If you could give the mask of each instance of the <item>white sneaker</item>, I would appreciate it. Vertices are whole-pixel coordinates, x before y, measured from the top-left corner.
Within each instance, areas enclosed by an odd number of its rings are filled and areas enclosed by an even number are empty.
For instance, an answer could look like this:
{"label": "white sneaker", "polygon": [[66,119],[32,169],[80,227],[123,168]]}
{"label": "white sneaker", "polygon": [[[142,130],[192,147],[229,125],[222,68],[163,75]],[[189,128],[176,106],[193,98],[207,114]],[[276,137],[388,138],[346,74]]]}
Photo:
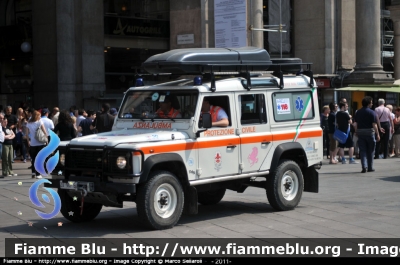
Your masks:
{"label": "white sneaker", "polygon": [[36,176],[36,179],[42,179],[42,177],[43,176],[40,175]]}
{"label": "white sneaker", "polygon": [[26,163],[26,159],[25,160],[24,158],[23,163]]}
{"label": "white sneaker", "polygon": [[7,176],[11,177],[14,176],[15,177],[19,175],[17,174],[11,174]]}

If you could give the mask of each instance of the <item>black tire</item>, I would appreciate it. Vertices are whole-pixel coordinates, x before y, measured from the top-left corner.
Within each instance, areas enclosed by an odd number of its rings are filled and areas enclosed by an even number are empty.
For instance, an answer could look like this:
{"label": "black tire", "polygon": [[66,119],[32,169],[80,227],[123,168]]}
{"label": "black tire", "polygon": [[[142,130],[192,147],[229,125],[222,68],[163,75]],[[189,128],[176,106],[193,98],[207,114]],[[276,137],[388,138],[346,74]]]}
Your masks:
{"label": "black tire", "polygon": [[[80,211],[81,202],[80,200],[74,201],[72,197],[69,196],[67,190],[58,189],[58,193],[60,197],[61,201],[61,207],[60,211],[65,218],[73,222],[85,222],[93,220],[100,212],[102,208],[103,204],[90,203],[84,202],[84,206],[83,211],[81,216]],[[71,211],[74,214],[70,215]]]}
{"label": "black tire", "polygon": [[203,205],[214,205],[220,202],[224,196],[226,191],[225,187],[221,189],[209,191],[201,192],[198,193],[198,202]]}
{"label": "black tire", "polygon": [[267,189],[266,189],[268,201],[273,208],[279,211],[283,211],[290,210],[294,209],[299,203],[301,199],[304,186],[304,182],[302,172],[300,168],[297,163],[291,160],[282,160],[279,164],[275,171],[272,175],[268,177],[267,182]]}
{"label": "black tire", "polygon": [[156,171],[150,174],[148,182],[138,187],[137,197],[136,201],[138,214],[139,218],[146,227],[159,230],[171,228],[178,222],[182,214],[184,203],[184,194],[182,186],[176,176],[167,171]]}

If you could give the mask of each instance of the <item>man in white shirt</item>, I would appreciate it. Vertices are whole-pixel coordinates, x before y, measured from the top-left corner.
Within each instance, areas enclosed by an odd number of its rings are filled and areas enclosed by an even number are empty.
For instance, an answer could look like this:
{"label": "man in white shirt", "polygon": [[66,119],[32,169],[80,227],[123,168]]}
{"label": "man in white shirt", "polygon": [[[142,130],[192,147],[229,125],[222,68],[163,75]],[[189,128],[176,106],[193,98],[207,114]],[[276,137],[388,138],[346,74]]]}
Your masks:
{"label": "man in white shirt", "polygon": [[53,110],[51,119],[53,122],[54,126],[56,126],[58,122],[58,118],[60,113],[59,110],[59,108],[58,107],[54,107]]}
{"label": "man in white shirt", "polygon": [[50,113],[49,109],[45,108],[43,108],[41,112],[41,120],[43,123],[46,130],[48,137],[49,142],[50,140],[50,130],[54,130],[54,124],[52,120],[48,118],[49,113]]}
{"label": "man in white shirt", "polygon": [[[76,119],[76,127],[77,129],[80,125],[81,121],[85,120],[87,115],[86,111],[83,109],[79,109],[78,111],[78,115]],[[78,132],[77,136],[80,137],[82,136],[82,133],[80,132]]]}
{"label": "man in white shirt", "polygon": [[375,159],[379,158],[380,149],[382,149],[383,153],[383,158],[385,159],[387,158],[389,154],[388,149],[389,138],[390,134],[394,132],[394,127],[393,120],[391,115],[391,111],[386,107],[384,105],[386,100],[382,99],[382,98],[378,100],[378,105],[379,105],[376,109],[375,107],[375,112],[377,116],[378,122],[378,126],[380,130],[381,137],[381,141],[376,143],[375,155]]}

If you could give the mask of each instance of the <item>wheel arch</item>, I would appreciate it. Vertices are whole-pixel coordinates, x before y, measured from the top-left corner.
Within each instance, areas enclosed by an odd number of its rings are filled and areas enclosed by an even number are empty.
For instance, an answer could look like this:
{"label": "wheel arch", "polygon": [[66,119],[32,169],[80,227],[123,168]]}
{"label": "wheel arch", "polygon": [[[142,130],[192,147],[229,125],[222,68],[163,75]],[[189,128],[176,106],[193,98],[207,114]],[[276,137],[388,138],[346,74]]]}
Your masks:
{"label": "wheel arch", "polygon": [[149,176],[151,172],[159,170],[165,170],[170,172],[174,174],[180,181],[183,187],[189,185],[188,177],[185,164],[181,156],[175,153],[165,153],[163,154],[159,154],[151,156],[145,160],[142,173],[140,177],[139,183],[144,183],[148,180],[148,176]]}
{"label": "wheel arch", "polygon": [[285,159],[292,160],[296,162],[300,167],[300,168],[304,169],[308,167],[308,163],[306,154],[301,144],[297,142],[291,142],[289,143],[283,143],[277,146],[275,149],[272,159],[271,163],[270,172],[274,172],[278,166],[280,160]]}

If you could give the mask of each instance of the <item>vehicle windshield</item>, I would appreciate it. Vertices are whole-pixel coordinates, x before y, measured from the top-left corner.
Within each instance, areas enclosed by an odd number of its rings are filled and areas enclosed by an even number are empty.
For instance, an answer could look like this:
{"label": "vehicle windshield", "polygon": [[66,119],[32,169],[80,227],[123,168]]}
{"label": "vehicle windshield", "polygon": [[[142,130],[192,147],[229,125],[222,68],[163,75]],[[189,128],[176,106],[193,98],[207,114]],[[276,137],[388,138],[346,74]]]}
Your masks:
{"label": "vehicle windshield", "polygon": [[122,119],[174,119],[187,119],[193,117],[197,102],[198,96],[198,91],[192,91],[158,90],[154,90],[150,91],[129,91],[124,99],[122,106],[117,116]]}

